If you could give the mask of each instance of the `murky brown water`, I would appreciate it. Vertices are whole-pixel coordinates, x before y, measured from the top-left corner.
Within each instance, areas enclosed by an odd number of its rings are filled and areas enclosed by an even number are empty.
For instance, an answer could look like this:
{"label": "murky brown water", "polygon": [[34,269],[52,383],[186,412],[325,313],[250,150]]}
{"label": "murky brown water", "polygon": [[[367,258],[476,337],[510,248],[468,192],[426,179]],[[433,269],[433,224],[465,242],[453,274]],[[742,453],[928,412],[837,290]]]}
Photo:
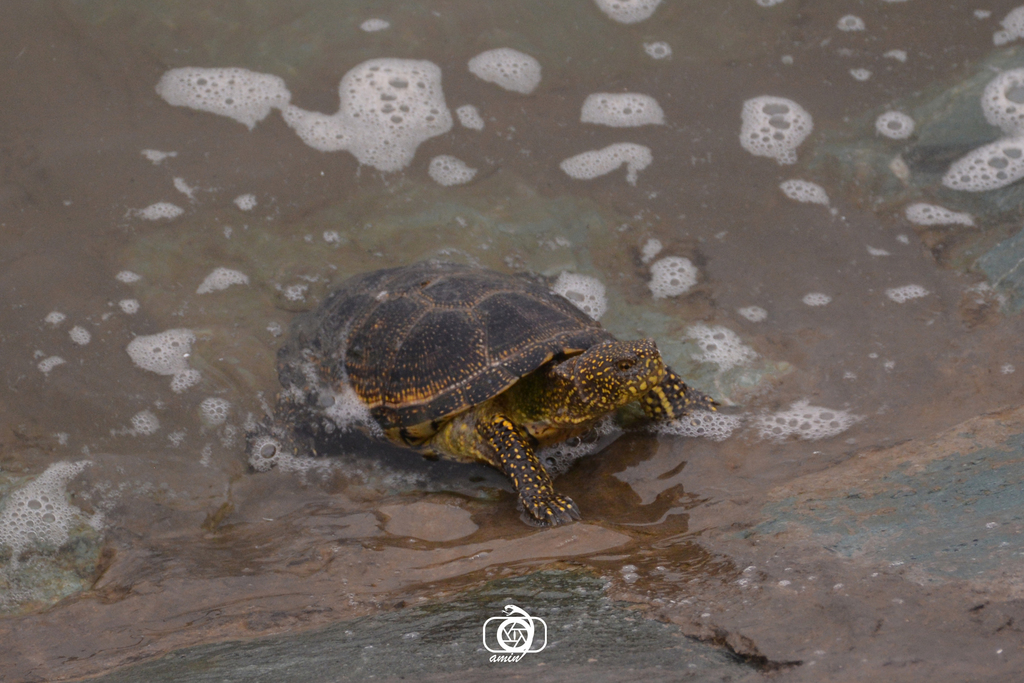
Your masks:
{"label": "murky brown water", "polygon": [[[88,515],[103,512],[103,552],[78,572],[88,590],[43,611],[0,619],[4,668],[11,680],[54,680],[90,674],[189,644],[320,624],[452,595],[470,585],[550,564],[588,567],[631,585],[650,599],[673,600],[742,570],[695,545],[688,513],[749,501],[766,487],[843,460],[856,450],[899,443],[1021,398],[1021,320],[964,303],[981,277],[952,269],[936,250],[935,232],[918,230],[841,166],[809,163],[821,141],[840,137],[893,101],[964,80],[992,50],[992,32],[1016,2],[988,2],[991,18],[977,18],[972,2],[787,2],[765,9],[751,0],[665,4],[645,23],[618,25],[589,3],[440,2],[391,4],[376,16],[362,3],[143,3],[110,1],[15,4],[0,25],[0,275],[4,305],[0,311],[0,477],[36,476],[56,461],[92,461],[69,486],[72,502]],[[351,274],[436,256],[553,277],[565,269],[599,278],[608,289],[607,327],[622,337],[653,336],[671,363],[746,416],[782,410],[798,400],[863,417],[841,435],[821,441],[760,439],[750,423],[724,442],[630,433],[557,480],[583,511],[584,523],[540,532],[521,525],[509,487],[488,468],[424,463],[364,442],[302,471],[251,472],[243,448],[243,422],[278,390],[273,357],[291,318]],[[186,66],[243,67],[284,77],[298,107],[333,113],[340,78],[359,62],[376,57],[425,58],[441,67],[447,106],[477,105],[486,123],[481,133],[458,126],[422,144],[406,170],[382,175],[345,152],[323,153],[305,146],[275,113],[249,131],[231,119],[166,104],[153,89],[166,69]],[[814,115],[814,130],[794,167],[750,155],[738,143],[742,101],[764,94],[790,97]],[[170,378],[139,369],[124,351],[133,337],[188,327],[197,336],[190,363],[204,379],[180,394],[170,390]],[[664,109],[666,125],[616,129],[578,123],[581,103],[593,91],[651,94]],[[529,53],[543,64],[542,85],[527,97],[478,80],[464,66],[482,50],[507,46]],[[630,187],[622,170],[590,181],[573,180],[557,164],[570,156],[619,141],[650,146],[655,160]],[[684,296],[653,300],[640,250],[651,237],[699,267],[700,283]],[[697,322],[727,327],[760,356],[738,375],[695,361],[686,329]],[[480,171],[472,183],[445,189],[426,175],[431,157],[451,153]],[[787,200],[777,186],[788,178],[810,179],[827,189],[833,208]],[[195,289],[218,266],[244,271],[250,284],[203,295]],[[146,221],[132,213],[156,202],[173,202],[185,212],[171,221]],[[199,405],[211,396],[231,403],[225,424],[204,424]],[[902,305],[885,297],[885,290],[913,283],[930,294]],[[160,421],[153,434],[130,434],[132,416],[147,410]],[[836,20],[851,11],[865,21],[866,31],[840,32]],[[670,44],[672,57],[654,61],[642,47],[657,40]],[[358,29],[372,15],[390,20],[391,28],[371,34]],[[752,323],[736,311],[749,305],[764,308],[768,319]],[[296,284],[308,287],[304,302],[289,301],[281,292]],[[145,148],[177,153],[157,165],[141,155]],[[832,298],[826,306],[807,306],[801,298],[816,291]],[[232,200],[253,193],[257,207],[243,213]],[[74,325],[91,333],[85,346],[68,337]],[[66,361],[44,373],[37,364],[53,355]],[[114,278],[125,269],[142,277],[132,284]],[[850,76],[854,67],[874,72],[863,83]],[[195,190],[191,199],[174,187],[176,177]],[[1008,230],[1005,214],[983,230]],[[138,314],[123,312],[124,299],[138,300]],[[44,322],[52,310],[67,316],[60,324]],[[904,49],[905,63],[882,55]]]}

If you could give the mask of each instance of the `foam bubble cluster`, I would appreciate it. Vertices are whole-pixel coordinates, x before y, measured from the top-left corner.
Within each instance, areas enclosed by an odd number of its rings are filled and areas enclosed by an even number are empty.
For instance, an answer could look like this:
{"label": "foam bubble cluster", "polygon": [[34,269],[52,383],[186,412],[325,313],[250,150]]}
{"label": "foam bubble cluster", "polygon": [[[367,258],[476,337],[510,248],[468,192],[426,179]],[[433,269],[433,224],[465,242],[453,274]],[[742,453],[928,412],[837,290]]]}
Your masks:
{"label": "foam bubble cluster", "polygon": [[167,152],[150,149],[144,149],[140,153],[155,165],[160,165],[163,160],[178,156],[176,151]]}
{"label": "foam bubble cluster", "polygon": [[456,114],[461,125],[466,128],[479,131],[484,129],[485,123],[476,107],[472,105],[464,105],[456,108]]}
{"label": "foam bubble cluster", "polygon": [[217,397],[210,397],[203,400],[200,404],[199,408],[202,421],[209,426],[217,426],[225,423],[229,414],[230,406],[230,402],[225,399]]}
{"label": "foam bubble cluster", "polygon": [[638,173],[652,163],[653,156],[649,147],[633,143],[616,143],[599,150],[588,151],[561,161],[560,167],[566,174],[575,179],[591,179],[608,174],[625,165],[627,170],[626,181],[632,185],[636,185]]}
{"label": "foam bubble cluster", "polygon": [[791,179],[780,184],[780,188],[787,197],[793,200],[804,203],[813,203],[827,205],[831,202],[826,192],[819,184],[808,181],[796,179]]}
{"label": "foam bubble cluster", "polygon": [[844,31],[861,31],[865,30],[865,24],[862,19],[854,15],[845,15],[838,20],[837,25],[837,29]]}
{"label": "foam bubble cluster", "polygon": [[484,52],[470,59],[468,65],[469,71],[482,80],[496,84],[507,90],[524,94],[530,94],[541,81],[541,65],[535,58],[512,48],[499,48]]}
{"label": "foam bubble cluster", "polygon": [[973,218],[970,214],[963,212],[955,212],[941,206],[925,203],[915,203],[905,207],[905,217],[912,223],[919,225],[951,225],[955,224],[969,226],[975,226]]}
{"label": "foam bubble cluster", "polygon": [[693,354],[692,358],[699,362],[714,363],[719,366],[720,371],[726,371],[732,368],[755,360],[759,356],[754,350],[742,343],[738,335],[724,326],[715,326],[711,327],[701,324],[687,328],[687,336],[695,340],[703,353]]}
{"label": "foam bubble cluster", "polygon": [[66,362],[64,359],[58,356],[51,356],[44,359],[37,364],[37,368],[45,375],[49,373],[54,368]]}
{"label": "foam bubble cluster", "polygon": [[869,70],[864,68],[856,68],[849,71],[850,75],[856,80],[861,82],[869,80],[873,73]]}
{"label": "foam bubble cluster", "polygon": [[139,311],[140,307],[138,300],[134,299],[123,299],[118,302],[119,307],[124,314],[133,315]]}
{"label": "foam bubble cluster", "polygon": [[134,272],[125,270],[126,271],[120,271],[114,278],[121,282],[128,284],[132,283],[137,282],[141,280],[141,276]]}
{"label": "foam bubble cluster", "polygon": [[698,283],[698,270],[688,258],[669,256],[656,261],[650,266],[651,276],[648,286],[655,299],[678,296],[688,291]]}
{"label": "foam bubble cluster", "polygon": [[81,326],[75,326],[69,331],[69,335],[73,343],[80,345],[87,345],[91,340],[91,334],[88,330]]}
{"label": "foam bubble cluster", "polygon": [[185,212],[183,209],[169,202],[159,202],[148,206],[143,209],[137,210],[131,213],[140,218],[147,220],[168,220],[176,218]]}
{"label": "foam bubble cluster", "polygon": [[876,132],[884,136],[893,139],[905,139],[909,137],[913,134],[915,127],[915,121],[909,116],[901,112],[893,111],[887,111],[877,117],[875,123]]}
{"label": "foam bubble cluster", "polygon": [[614,127],[636,127],[646,125],[664,125],[664,112],[654,98],[647,95],[635,93],[594,93],[587,97],[582,107],[581,122],[592,123]]}
{"label": "foam bubble cluster", "polygon": [[1005,71],[988,83],[982,94],[981,102],[984,114],[988,122],[1002,129],[1005,134],[1012,136],[1024,133],[1024,67]]}
{"label": "foam bubble cluster", "polygon": [[287,106],[283,111],[284,120],[306,144],[321,151],[349,151],[362,163],[386,172],[399,171],[410,164],[419,145],[427,139],[448,132],[453,124],[441,87],[441,72],[438,66],[428,61],[399,59],[375,59],[361,63],[345,74],[339,86],[340,110],[332,115],[306,111],[294,106]]}
{"label": "foam bubble cluster", "polygon": [[736,310],[743,317],[752,322],[760,322],[766,319],[769,313],[763,308],[756,306],[750,306],[742,308]]}
{"label": "foam bubble cluster", "polygon": [[608,306],[605,287],[597,278],[563,271],[552,287],[552,291],[567,299],[579,309],[595,320],[599,320],[606,311]]}
{"label": "foam bubble cluster", "polygon": [[920,298],[928,295],[930,292],[920,285],[912,284],[896,288],[887,289],[885,293],[888,298],[897,303],[904,303],[913,299]]}
{"label": "foam bubble cluster", "polygon": [[615,21],[626,24],[636,23],[648,19],[654,12],[662,0],[595,0],[599,9]]}
{"label": "foam bubble cluster", "polygon": [[201,380],[200,372],[189,367],[188,358],[191,354],[191,346],[196,340],[195,334],[190,329],[180,328],[165,331],[157,334],[137,337],[129,344],[126,350],[134,363],[142,369],[172,377],[171,387],[177,394]]}
{"label": "foam bubble cluster", "polygon": [[248,284],[249,280],[248,276],[239,271],[222,267],[218,267],[208,275],[196,290],[196,294],[203,294],[223,290],[230,286],[235,285]]}
{"label": "foam bubble cluster", "polygon": [[955,190],[978,192],[1002,188],[1024,178],[1024,135],[1013,137],[1006,137],[976,149],[954,162],[943,177],[941,184]]}
{"label": "foam bubble cluster", "polygon": [[257,203],[256,195],[250,193],[241,195],[235,198],[233,202],[241,211],[249,211],[256,207]]}
{"label": "foam bubble cluster", "polygon": [[60,312],[56,311],[51,311],[44,319],[45,322],[51,325],[56,326],[62,323],[66,319],[66,315]]}
{"label": "foam bubble cluster", "polygon": [[660,42],[646,43],[644,45],[644,49],[647,54],[654,59],[664,59],[670,57],[672,54],[672,49],[667,43],[658,41]]}
{"label": "foam bubble cluster", "polygon": [[290,102],[291,96],[282,79],[273,75],[259,73],[240,68],[201,68],[189,67],[173,69],[165,73],[156,87],[157,93],[171,105],[187,107],[229,117],[247,126],[250,130],[270,113],[272,108],[283,108]]}
{"label": "foam bubble cluster", "polygon": [[652,260],[663,248],[662,242],[655,238],[651,238],[646,241],[641,250],[641,261],[646,264]]}
{"label": "foam bubble cluster", "polygon": [[131,419],[131,427],[129,431],[132,435],[141,436],[147,436],[156,433],[160,427],[159,419],[150,410],[144,410],[135,414]]}
{"label": "foam bubble cluster", "polygon": [[383,437],[383,432],[379,424],[373,417],[369,409],[352,388],[348,384],[344,384],[339,392],[330,397],[331,404],[323,409],[324,415],[331,419],[340,430],[349,430],[356,427],[361,427],[367,430],[374,436]]}
{"label": "foam bubble cluster", "polygon": [[81,512],[67,501],[66,485],[89,465],[91,461],[63,462],[53,464],[31,482],[9,494],[0,516],[0,544],[12,549],[12,563],[17,563],[23,551],[33,548],[53,552],[69,541],[69,533],[76,524],[84,521],[95,527],[99,527],[102,518],[98,515],[91,519],[85,519]]}
{"label": "foam bubble cluster", "polygon": [[794,164],[797,160],[796,149],[813,130],[813,121],[809,113],[793,101],[785,98],[770,96],[762,96],[745,101],[741,114],[742,123],[740,137],[741,144],[745,150],[757,156],[766,156],[776,159],[779,164]]}
{"label": "foam bubble cluster", "polygon": [[472,168],[456,157],[448,155],[440,155],[431,159],[428,169],[428,174],[434,181],[443,186],[450,186],[464,184],[470,182],[477,173],[477,169]]}
{"label": "foam bubble cluster", "polygon": [[1001,22],[1003,29],[994,33],[993,38],[994,44],[998,46],[1005,44],[1019,38],[1024,37],[1024,5],[1011,11],[1007,15]]}
{"label": "foam bubble cluster", "polygon": [[843,432],[863,418],[844,411],[810,405],[809,401],[803,400],[792,404],[788,410],[753,417],[753,423],[760,436],[764,438],[779,441],[792,437],[808,440],[818,440],[833,437]]}
{"label": "foam bubble cluster", "polygon": [[[992,124],[1000,127],[1007,136],[972,151],[952,164],[942,179],[943,185],[952,189],[977,192],[1002,188],[1024,178],[1024,67],[1001,73],[987,85],[981,98],[981,103],[985,117]],[[1019,21],[1024,25],[1024,10]]]}
{"label": "foam bubble cluster", "polygon": [[805,295],[802,299],[803,303],[808,306],[815,307],[824,306],[830,303],[832,299],[829,295],[818,292],[813,292]]}
{"label": "foam bubble cluster", "polygon": [[385,20],[377,18],[372,18],[367,20],[366,20],[360,24],[360,28],[365,32],[376,32],[388,29],[390,27],[390,23]]}
{"label": "foam bubble cluster", "polygon": [[693,438],[701,437],[716,441],[722,441],[730,437],[743,421],[742,415],[727,415],[720,412],[700,410],[692,413],[678,420],[664,421],[653,424],[652,428],[658,433]]}

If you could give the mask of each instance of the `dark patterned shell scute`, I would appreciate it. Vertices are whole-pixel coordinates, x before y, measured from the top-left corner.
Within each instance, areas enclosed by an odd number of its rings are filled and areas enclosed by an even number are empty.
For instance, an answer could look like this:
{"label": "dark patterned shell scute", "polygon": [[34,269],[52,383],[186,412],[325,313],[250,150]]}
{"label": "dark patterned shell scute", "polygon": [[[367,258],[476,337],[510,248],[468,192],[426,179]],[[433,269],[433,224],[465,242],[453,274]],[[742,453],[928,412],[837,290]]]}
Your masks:
{"label": "dark patterned shell scute", "polygon": [[310,347],[333,382],[347,374],[353,388],[385,429],[414,427],[439,421],[497,396],[522,377],[559,354],[574,354],[613,337],[568,301],[539,285],[521,278],[455,264],[425,262],[402,268],[378,271],[351,279],[325,300],[314,316],[318,329],[307,331]]}

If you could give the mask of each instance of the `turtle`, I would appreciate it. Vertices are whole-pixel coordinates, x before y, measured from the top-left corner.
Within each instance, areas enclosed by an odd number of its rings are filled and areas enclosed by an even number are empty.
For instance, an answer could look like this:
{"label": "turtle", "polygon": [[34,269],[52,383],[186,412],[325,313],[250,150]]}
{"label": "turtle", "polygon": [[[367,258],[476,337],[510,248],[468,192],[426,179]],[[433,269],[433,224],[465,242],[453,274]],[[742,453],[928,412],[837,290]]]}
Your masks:
{"label": "turtle", "polygon": [[426,455],[491,465],[510,478],[526,523],[538,526],[555,526],[582,519],[576,502],[554,490],[551,478],[538,458],[537,449],[583,435],[604,418],[629,403],[637,403],[650,420],[674,420],[697,410],[716,410],[717,402],[691,387],[664,362],[653,339],[620,341],[567,299],[534,280],[467,265],[428,261],[356,275],[325,297],[318,309],[296,317],[285,345],[278,351],[278,372],[283,388],[277,400],[275,435],[304,433],[315,445],[339,427],[328,415],[336,397],[347,387],[354,391],[388,440]]}

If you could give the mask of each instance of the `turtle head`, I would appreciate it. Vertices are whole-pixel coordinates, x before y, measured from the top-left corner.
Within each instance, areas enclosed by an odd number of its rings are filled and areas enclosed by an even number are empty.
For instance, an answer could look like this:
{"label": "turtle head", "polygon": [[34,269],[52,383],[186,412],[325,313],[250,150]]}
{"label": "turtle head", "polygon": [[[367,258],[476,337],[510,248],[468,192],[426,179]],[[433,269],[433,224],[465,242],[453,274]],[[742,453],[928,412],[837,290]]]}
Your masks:
{"label": "turtle head", "polygon": [[565,406],[561,412],[569,421],[579,421],[595,419],[641,397],[661,381],[667,371],[653,339],[630,341],[615,341],[592,347],[585,352],[560,363],[554,370],[556,376],[563,380],[569,390]]}

